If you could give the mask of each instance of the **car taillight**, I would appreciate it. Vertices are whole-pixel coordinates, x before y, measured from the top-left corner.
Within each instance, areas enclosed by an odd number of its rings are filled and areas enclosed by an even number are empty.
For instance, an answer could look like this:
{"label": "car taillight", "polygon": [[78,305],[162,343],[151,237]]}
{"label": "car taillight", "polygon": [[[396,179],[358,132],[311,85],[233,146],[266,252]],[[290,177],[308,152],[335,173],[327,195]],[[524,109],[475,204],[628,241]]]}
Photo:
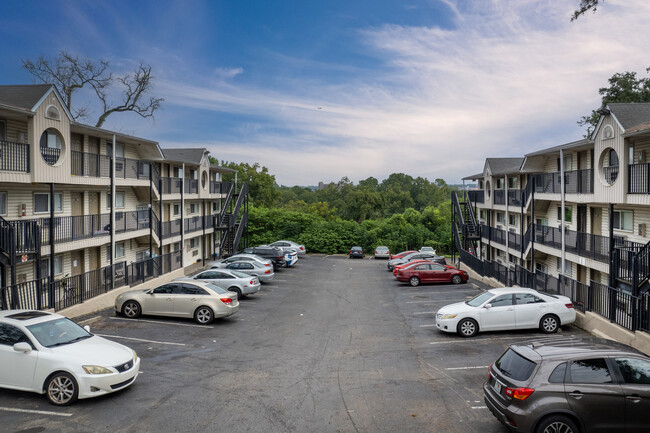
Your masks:
{"label": "car taillight", "polygon": [[270,269],[267,269],[265,272],[265,274],[270,274]]}
{"label": "car taillight", "polygon": [[265,266],[269,267],[272,265],[270,264],[265,263]]}
{"label": "car taillight", "polygon": [[252,280],[248,283],[251,285],[254,285],[254,280]]}
{"label": "car taillight", "polygon": [[489,379],[493,378],[493,376],[491,372],[491,370],[492,362],[488,367],[488,373]]}
{"label": "car taillight", "polygon": [[571,303],[567,303],[569,304],[565,304],[566,308],[571,309],[575,308],[573,307],[575,306]]}
{"label": "car taillight", "polygon": [[220,298],[220,299],[223,303],[228,304],[232,303],[233,300],[230,298]]}
{"label": "car taillight", "polygon": [[534,391],[534,389],[526,388],[511,388],[507,387],[503,389],[507,395],[515,399],[520,400],[526,400]]}
{"label": "car taillight", "polygon": [[304,250],[304,247],[300,246],[302,247],[299,247],[300,250]]}

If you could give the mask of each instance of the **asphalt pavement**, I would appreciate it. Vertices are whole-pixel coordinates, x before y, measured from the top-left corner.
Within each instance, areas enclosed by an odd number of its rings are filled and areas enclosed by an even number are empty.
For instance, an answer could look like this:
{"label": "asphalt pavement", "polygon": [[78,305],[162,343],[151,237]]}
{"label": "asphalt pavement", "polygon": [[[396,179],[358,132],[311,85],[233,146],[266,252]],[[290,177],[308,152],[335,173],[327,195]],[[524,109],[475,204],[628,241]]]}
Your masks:
{"label": "asphalt pavement", "polygon": [[[423,285],[416,288],[397,282],[381,260],[353,260],[343,257],[308,256],[299,260],[293,269],[281,269],[271,283],[262,285],[260,292],[241,301],[240,311],[230,318],[221,319],[206,327],[189,320],[144,316],[137,320],[121,319],[109,309],[89,317],[92,332],[136,349],[142,360],[140,376],[130,388],[107,396],[80,401],[69,407],[59,408],[49,405],[42,395],[0,389],[0,417],[3,431],[28,432],[265,432],[507,432],[483,405],[481,385],[487,376],[487,368],[512,342],[541,335],[538,331],[487,333],[468,340],[435,329],[435,313],[442,305],[467,299],[482,288],[474,283],[458,285]],[[566,334],[582,334],[571,326],[560,331]]]}

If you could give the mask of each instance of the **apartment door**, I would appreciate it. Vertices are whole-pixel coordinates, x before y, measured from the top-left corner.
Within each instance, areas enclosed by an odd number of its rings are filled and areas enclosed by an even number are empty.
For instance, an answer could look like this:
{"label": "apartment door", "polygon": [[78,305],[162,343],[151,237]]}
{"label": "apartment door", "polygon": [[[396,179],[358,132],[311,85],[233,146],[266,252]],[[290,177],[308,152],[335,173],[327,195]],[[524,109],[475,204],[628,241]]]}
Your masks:
{"label": "apartment door", "polygon": [[577,281],[584,283],[587,283],[587,276],[586,269],[585,267],[581,265],[577,265]]}
{"label": "apartment door", "polygon": [[577,230],[580,232],[585,233],[587,230],[587,206],[584,204],[579,204],[577,207]]}
{"label": "apartment door", "polygon": [[577,169],[579,170],[583,170],[588,168],[588,151],[581,151],[583,152],[578,152],[578,165]]}
{"label": "apartment door", "polygon": [[84,227],[85,225],[83,214],[83,192],[71,192],[71,208],[72,216],[71,227],[73,239],[82,239],[84,231],[89,229],[89,227]]}
{"label": "apartment door", "polygon": [[71,133],[71,149],[72,151],[81,152],[83,151],[83,135],[75,133]]}
{"label": "apartment door", "polygon": [[602,235],[602,208],[592,207],[590,208],[591,220],[591,233],[595,235]]}
{"label": "apartment door", "polygon": [[92,248],[88,249],[89,253],[89,270],[95,270],[100,268],[101,266],[101,256],[100,247],[95,247],[97,248]]}
{"label": "apartment door", "polygon": [[79,275],[84,273],[84,250],[77,250],[72,252],[71,253],[71,275],[74,276]]}

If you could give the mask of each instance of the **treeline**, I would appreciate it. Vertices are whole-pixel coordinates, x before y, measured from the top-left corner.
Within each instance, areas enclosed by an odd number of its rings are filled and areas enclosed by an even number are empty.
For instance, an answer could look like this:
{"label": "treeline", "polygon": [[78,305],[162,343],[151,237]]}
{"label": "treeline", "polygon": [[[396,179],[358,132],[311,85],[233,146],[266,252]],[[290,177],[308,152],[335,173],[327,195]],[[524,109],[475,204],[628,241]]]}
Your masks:
{"label": "treeline", "polygon": [[[338,182],[332,182],[319,189],[296,186],[292,187],[278,186],[266,167],[256,164],[223,162],[219,165],[236,169],[238,183],[249,183],[249,242],[254,245],[269,243],[279,239],[290,239],[305,245],[309,251],[330,254],[348,252],[351,246],[358,245],[370,252],[377,246],[386,245],[394,252],[409,249],[417,249],[425,245],[434,247],[441,253],[451,252],[451,213],[450,194],[453,188],[440,179],[431,182],[424,178],[395,173],[381,182],[371,176],[355,185],[346,176]],[[223,177],[228,181],[234,181],[235,174]]]}

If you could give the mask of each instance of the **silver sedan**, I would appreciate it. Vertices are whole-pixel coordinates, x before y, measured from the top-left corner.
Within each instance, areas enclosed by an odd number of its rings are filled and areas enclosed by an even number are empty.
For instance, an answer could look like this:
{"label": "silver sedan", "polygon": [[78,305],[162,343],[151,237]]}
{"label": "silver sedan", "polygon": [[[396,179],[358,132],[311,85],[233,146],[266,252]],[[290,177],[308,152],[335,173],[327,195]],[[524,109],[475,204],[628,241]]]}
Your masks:
{"label": "silver sedan", "polygon": [[225,288],[229,291],[237,293],[238,298],[256,293],[260,290],[260,282],[258,277],[249,275],[238,271],[226,269],[212,269],[203,271],[189,277],[183,277],[175,279],[174,281],[192,281],[196,280],[201,281],[211,282]]}
{"label": "silver sedan", "polygon": [[142,314],[194,318],[199,324],[206,325],[212,322],[214,318],[226,317],[238,312],[239,304],[236,293],[228,291],[212,283],[196,281],[173,281],[152,289],[131,291],[120,294],[115,301],[115,312],[129,318],[137,318]]}
{"label": "silver sedan", "polygon": [[224,268],[230,270],[235,270],[253,276],[257,276],[261,282],[268,282],[272,280],[275,275],[272,267],[268,267],[260,264],[256,262],[245,262],[236,262],[230,263]]}
{"label": "silver sedan", "polygon": [[281,249],[286,252],[285,248],[291,248],[295,249],[298,255],[302,255],[306,254],[306,249],[304,245],[301,245],[296,243],[292,241],[284,240],[279,240],[268,245],[273,246]]}
{"label": "silver sedan", "polygon": [[265,266],[273,268],[273,261],[266,259],[254,254],[245,254],[241,253],[227,258],[212,262],[208,263],[209,268],[226,268],[228,264],[235,262],[243,261],[252,262],[256,262]]}

